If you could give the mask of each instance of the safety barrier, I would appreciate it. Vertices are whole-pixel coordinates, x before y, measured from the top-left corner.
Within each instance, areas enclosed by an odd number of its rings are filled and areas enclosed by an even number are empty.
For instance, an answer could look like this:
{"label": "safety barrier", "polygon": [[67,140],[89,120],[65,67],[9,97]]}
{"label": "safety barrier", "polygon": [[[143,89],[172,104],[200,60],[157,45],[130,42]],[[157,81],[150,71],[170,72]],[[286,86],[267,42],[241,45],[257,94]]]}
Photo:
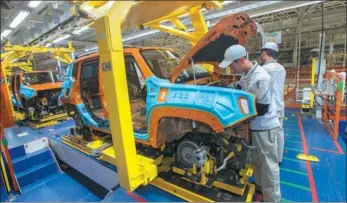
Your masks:
{"label": "safety barrier", "polygon": [[[295,68],[286,68],[286,79],[284,89],[284,97],[286,105],[286,106],[291,107],[299,107],[302,96],[301,88],[306,87],[310,87],[312,67],[310,66],[301,66],[299,70]],[[328,66],[327,68],[326,66],[326,71],[333,70],[337,73],[344,72],[346,72],[347,67],[345,66]]]}
{"label": "safety barrier", "polygon": [[337,140],[339,133],[339,125],[341,120],[346,120],[346,102],[345,98],[343,94],[342,87],[345,83],[344,81],[338,80],[338,83],[335,95],[328,95],[330,94],[323,95],[324,99],[323,109],[322,113],[322,117],[323,121],[325,124],[326,129],[329,133],[332,136],[333,140]]}

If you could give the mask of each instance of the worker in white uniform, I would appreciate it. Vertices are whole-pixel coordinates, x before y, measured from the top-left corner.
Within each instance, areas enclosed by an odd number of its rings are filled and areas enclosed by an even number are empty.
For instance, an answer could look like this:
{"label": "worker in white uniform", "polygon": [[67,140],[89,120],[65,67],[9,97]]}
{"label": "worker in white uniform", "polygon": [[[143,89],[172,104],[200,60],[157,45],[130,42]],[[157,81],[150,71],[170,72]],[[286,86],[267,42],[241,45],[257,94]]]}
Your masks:
{"label": "worker in white uniform", "polygon": [[258,115],[250,121],[250,129],[252,137],[253,148],[251,154],[252,158],[252,162],[255,168],[254,173],[256,185],[260,186],[262,191],[264,201],[275,202],[280,202],[281,197],[280,188],[279,159],[277,151],[277,140],[280,135],[281,131],[279,120],[276,114],[276,105],[273,93],[273,84],[270,76],[264,69],[256,63],[254,64],[246,58],[246,49],[240,45],[233,45],[226,50],[223,61],[218,65],[222,68],[227,68],[229,65],[234,73],[241,73],[245,74],[241,79],[239,85],[241,89],[252,93],[256,95],[256,106]]}
{"label": "worker in white uniform", "polygon": [[268,72],[271,77],[273,82],[273,86],[274,94],[276,102],[276,112],[280,122],[281,128],[281,136],[277,139],[278,143],[278,155],[281,164],[282,160],[284,147],[284,136],[283,123],[285,106],[284,101],[284,86],[285,82],[286,72],[283,66],[277,62],[278,52],[279,50],[277,44],[273,42],[266,42],[261,49],[261,53],[260,58],[262,67]]}

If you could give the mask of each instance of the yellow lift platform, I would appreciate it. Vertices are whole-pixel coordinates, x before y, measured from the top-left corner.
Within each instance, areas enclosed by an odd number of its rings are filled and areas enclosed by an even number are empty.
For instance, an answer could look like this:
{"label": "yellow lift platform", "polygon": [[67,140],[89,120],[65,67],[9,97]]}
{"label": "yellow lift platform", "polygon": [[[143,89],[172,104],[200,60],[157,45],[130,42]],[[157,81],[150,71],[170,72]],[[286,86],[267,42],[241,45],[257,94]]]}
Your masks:
{"label": "yellow lift platform", "polygon": [[[5,74],[4,80],[8,89],[7,78],[5,77],[12,75],[12,69],[16,67],[26,72],[32,71],[32,65],[30,61],[26,62],[14,62],[19,59],[28,56],[32,59],[34,54],[51,53],[50,57],[56,59],[65,63],[72,63],[73,59],[71,55],[75,50],[72,46],[72,44],[70,41],[67,48],[54,48],[35,46],[28,46],[12,45],[9,43],[5,44],[3,48],[6,52],[1,54],[1,67]],[[61,120],[68,118],[67,114],[63,113],[55,115],[51,115],[47,117],[34,121],[29,119],[25,113],[14,110],[12,103],[10,101],[11,108],[15,122],[16,121],[24,122],[27,125],[35,129],[54,125]],[[7,96],[10,98],[10,95]]]}
{"label": "yellow lift platform", "polygon": [[[218,191],[212,195],[203,193],[203,194],[196,193],[182,182],[189,182],[179,178],[175,179],[173,173],[166,173],[162,163],[164,162],[163,155],[153,153],[151,157],[145,153],[152,153],[149,147],[142,151],[141,148],[136,146],[132,122],[131,112],[126,79],[122,40],[122,31],[137,28],[140,26],[148,26],[187,39],[194,45],[208,30],[201,9],[203,8],[214,9],[223,7],[221,1],[128,1],[116,1],[112,2],[104,1],[74,1],[78,6],[78,12],[82,12],[93,19],[92,25],[96,31],[96,35],[100,56],[100,62],[103,67],[103,74],[106,100],[108,104],[114,104],[108,106],[111,134],[111,136],[101,139],[88,142],[83,140],[79,135],[68,135],[63,137],[62,141],[66,144],[83,152],[104,161],[120,167],[117,167],[121,186],[128,191],[132,191],[142,185],[151,184],[183,199],[196,202],[215,202],[213,195],[218,196]],[[240,201],[251,202],[255,191],[255,185],[246,182],[253,174],[253,167],[249,164],[245,169],[240,172],[243,177],[240,181],[245,184],[244,188],[231,188],[235,194],[240,194]],[[179,17],[183,15],[190,16],[195,30],[192,32],[187,31],[185,26],[181,23]],[[165,20],[172,21],[176,28],[167,27],[159,23]],[[170,183],[167,179],[171,179]],[[225,184],[226,187],[231,186]]]}
{"label": "yellow lift platform", "polygon": [[[52,115],[51,115],[45,118],[37,120],[38,121],[26,120],[25,119],[24,124],[34,129],[37,129],[45,127],[50,126],[56,125],[59,121],[67,119],[68,117],[67,113],[60,113],[62,114]],[[19,115],[22,117],[23,117],[23,115]],[[20,113],[16,112],[19,114],[22,114]],[[17,114],[16,116],[18,116]]]}

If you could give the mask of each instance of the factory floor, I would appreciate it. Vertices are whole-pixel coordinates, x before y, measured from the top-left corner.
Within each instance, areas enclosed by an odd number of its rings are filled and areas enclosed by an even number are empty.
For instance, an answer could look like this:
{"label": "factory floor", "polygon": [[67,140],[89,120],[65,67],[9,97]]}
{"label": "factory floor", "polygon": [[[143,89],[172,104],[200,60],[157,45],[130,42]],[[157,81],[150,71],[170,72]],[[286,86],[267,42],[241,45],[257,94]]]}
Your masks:
{"label": "factory floor", "polygon": [[[326,131],[324,125],[317,120],[303,117],[295,111],[287,110],[284,122],[285,140],[284,158],[281,167],[281,190],[283,202],[346,202],[346,144],[340,136],[337,141],[333,141],[330,136]],[[126,191],[120,187],[114,188],[113,193],[108,193],[95,186],[92,181],[87,179],[82,175],[72,169],[66,168],[61,172],[51,174],[39,181],[22,188],[22,195],[13,193],[8,200],[24,202],[27,201],[34,202],[38,201],[57,202],[61,201],[66,202],[76,201],[91,202],[103,201],[107,202],[122,201],[162,201],[184,201],[153,186],[140,187],[140,188],[131,193]],[[73,125],[73,121],[66,121],[60,123],[53,127],[48,127],[43,129],[35,130],[22,126],[16,126],[5,130],[5,134],[8,140],[9,148],[13,149],[30,141],[44,137],[59,139],[59,137],[69,132],[69,128]],[[296,156],[301,153],[306,153],[317,156],[320,160],[318,163],[298,160]]]}

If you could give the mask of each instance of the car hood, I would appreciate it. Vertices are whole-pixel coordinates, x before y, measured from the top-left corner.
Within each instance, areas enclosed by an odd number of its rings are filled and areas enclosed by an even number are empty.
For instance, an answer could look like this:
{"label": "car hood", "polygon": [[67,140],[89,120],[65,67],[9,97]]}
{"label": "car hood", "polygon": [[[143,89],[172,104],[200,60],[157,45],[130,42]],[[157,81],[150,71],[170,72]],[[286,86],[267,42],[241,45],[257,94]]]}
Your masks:
{"label": "car hood", "polygon": [[41,84],[33,85],[29,85],[28,87],[33,89],[37,91],[45,90],[54,89],[61,88],[62,86],[62,82],[56,82],[54,83],[49,83]]}
{"label": "car hood", "polygon": [[172,72],[171,81],[175,81],[183,69],[188,68],[191,60],[195,63],[206,63],[215,65],[216,68],[223,59],[225,50],[232,45],[237,44],[246,45],[251,37],[255,36],[257,32],[257,25],[247,14],[243,13],[237,13],[226,17],[221,20],[209,30],[207,34],[202,37],[194,47],[193,46],[180,63]]}

